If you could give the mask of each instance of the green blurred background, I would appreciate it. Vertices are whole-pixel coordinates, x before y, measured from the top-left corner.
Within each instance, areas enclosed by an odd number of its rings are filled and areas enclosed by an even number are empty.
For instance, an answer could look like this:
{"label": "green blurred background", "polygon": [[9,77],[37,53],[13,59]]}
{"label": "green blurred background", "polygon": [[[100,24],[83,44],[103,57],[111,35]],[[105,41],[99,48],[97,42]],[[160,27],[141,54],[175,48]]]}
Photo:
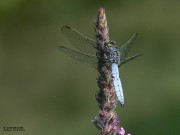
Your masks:
{"label": "green blurred background", "polygon": [[[121,78],[125,95],[125,106],[123,109],[118,103],[117,112],[121,120],[121,124],[126,130],[134,135],[180,135],[180,60],[180,1],[176,0],[143,0],[130,1],[118,0],[73,0],[30,0],[0,0],[0,108],[0,135],[7,135],[11,134],[24,135],[98,135],[99,131],[95,128],[91,122],[91,118],[98,114],[98,107],[95,98],[95,93],[98,89],[96,82],[97,71],[85,64],[80,63],[56,51],[55,46],[62,45],[74,49],[63,36],[60,31],[61,26],[68,25],[74,28],[89,37],[94,38],[94,26],[93,22],[97,15],[97,11],[99,7],[104,7],[106,11],[110,33],[110,37],[120,45],[124,44],[135,32],[139,33],[135,46],[131,51],[130,55],[144,52],[143,56],[123,66],[120,70]],[[3,132],[3,126],[23,126],[26,131],[22,132]]]}

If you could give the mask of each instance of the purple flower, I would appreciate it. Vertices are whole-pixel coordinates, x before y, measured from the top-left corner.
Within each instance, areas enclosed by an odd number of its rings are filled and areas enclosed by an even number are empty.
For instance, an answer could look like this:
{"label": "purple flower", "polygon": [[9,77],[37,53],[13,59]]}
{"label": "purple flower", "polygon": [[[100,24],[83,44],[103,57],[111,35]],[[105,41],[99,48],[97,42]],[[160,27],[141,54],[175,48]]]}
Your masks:
{"label": "purple flower", "polygon": [[[121,127],[118,131],[117,129],[117,133],[121,135],[125,135],[125,131],[123,127]],[[128,134],[126,135],[130,135],[132,134]]]}
{"label": "purple flower", "polygon": [[121,135],[125,135],[125,131],[124,128],[121,127],[118,131],[119,134]]}
{"label": "purple flower", "polygon": [[120,120],[116,119],[115,118],[112,124],[111,123],[112,127],[117,126],[118,123],[120,123]]}

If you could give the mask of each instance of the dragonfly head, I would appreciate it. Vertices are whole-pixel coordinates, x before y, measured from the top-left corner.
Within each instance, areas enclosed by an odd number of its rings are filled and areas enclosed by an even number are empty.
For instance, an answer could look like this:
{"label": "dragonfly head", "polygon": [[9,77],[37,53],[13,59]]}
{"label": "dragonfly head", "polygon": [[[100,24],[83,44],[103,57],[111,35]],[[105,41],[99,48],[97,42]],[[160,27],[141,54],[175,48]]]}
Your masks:
{"label": "dragonfly head", "polygon": [[112,40],[108,40],[105,42],[105,46],[109,47],[113,47],[116,46],[116,42]]}

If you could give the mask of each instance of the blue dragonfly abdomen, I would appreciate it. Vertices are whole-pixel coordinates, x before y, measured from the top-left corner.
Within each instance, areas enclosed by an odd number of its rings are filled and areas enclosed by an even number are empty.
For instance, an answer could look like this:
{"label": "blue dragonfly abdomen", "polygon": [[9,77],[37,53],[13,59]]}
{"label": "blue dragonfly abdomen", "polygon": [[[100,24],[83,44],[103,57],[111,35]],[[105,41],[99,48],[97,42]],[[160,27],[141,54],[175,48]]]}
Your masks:
{"label": "blue dragonfly abdomen", "polygon": [[114,85],[116,94],[117,97],[120,102],[121,105],[124,106],[124,96],[122,86],[121,81],[119,77],[119,72],[118,65],[116,63],[112,63],[111,67],[113,80]]}

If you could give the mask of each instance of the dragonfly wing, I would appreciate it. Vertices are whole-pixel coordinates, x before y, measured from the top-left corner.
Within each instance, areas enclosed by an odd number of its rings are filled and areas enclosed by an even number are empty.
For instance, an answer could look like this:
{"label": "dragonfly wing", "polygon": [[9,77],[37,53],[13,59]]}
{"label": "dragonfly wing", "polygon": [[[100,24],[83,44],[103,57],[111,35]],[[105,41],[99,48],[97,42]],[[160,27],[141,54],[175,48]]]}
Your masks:
{"label": "dragonfly wing", "polygon": [[120,57],[122,60],[128,57],[127,56],[127,55],[130,49],[132,48],[133,44],[134,43],[137,36],[137,32],[136,34],[134,34],[130,40],[121,47],[120,48]]}
{"label": "dragonfly wing", "polygon": [[144,54],[138,54],[131,57],[128,57],[120,61],[120,63],[119,67],[128,62]]}
{"label": "dragonfly wing", "polygon": [[95,55],[96,53],[96,41],[93,40],[83,35],[77,31],[72,28],[68,26],[63,26],[61,29],[62,33],[66,36],[71,44],[75,47],[82,52],[86,54],[91,54]]}
{"label": "dragonfly wing", "polygon": [[120,63],[119,67],[123,65],[123,64],[136,58],[139,56],[143,55],[141,54],[139,54],[131,57],[127,57],[129,51],[132,47],[134,43],[137,36],[137,33],[135,33],[129,41],[120,48]]}
{"label": "dragonfly wing", "polygon": [[57,46],[57,50],[58,50],[66,55],[67,55],[81,62],[86,63],[91,65],[92,67],[97,68],[97,64],[98,60],[97,60],[96,56],[87,55],[73,50],[67,48],[63,46]]}
{"label": "dragonfly wing", "polygon": [[118,65],[114,63],[113,62],[111,66],[113,67],[111,67],[112,69],[113,82],[114,84],[116,95],[118,99],[119,100],[121,105],[123,106],[124,104],[124,96],[121,82],[119,76]]}

